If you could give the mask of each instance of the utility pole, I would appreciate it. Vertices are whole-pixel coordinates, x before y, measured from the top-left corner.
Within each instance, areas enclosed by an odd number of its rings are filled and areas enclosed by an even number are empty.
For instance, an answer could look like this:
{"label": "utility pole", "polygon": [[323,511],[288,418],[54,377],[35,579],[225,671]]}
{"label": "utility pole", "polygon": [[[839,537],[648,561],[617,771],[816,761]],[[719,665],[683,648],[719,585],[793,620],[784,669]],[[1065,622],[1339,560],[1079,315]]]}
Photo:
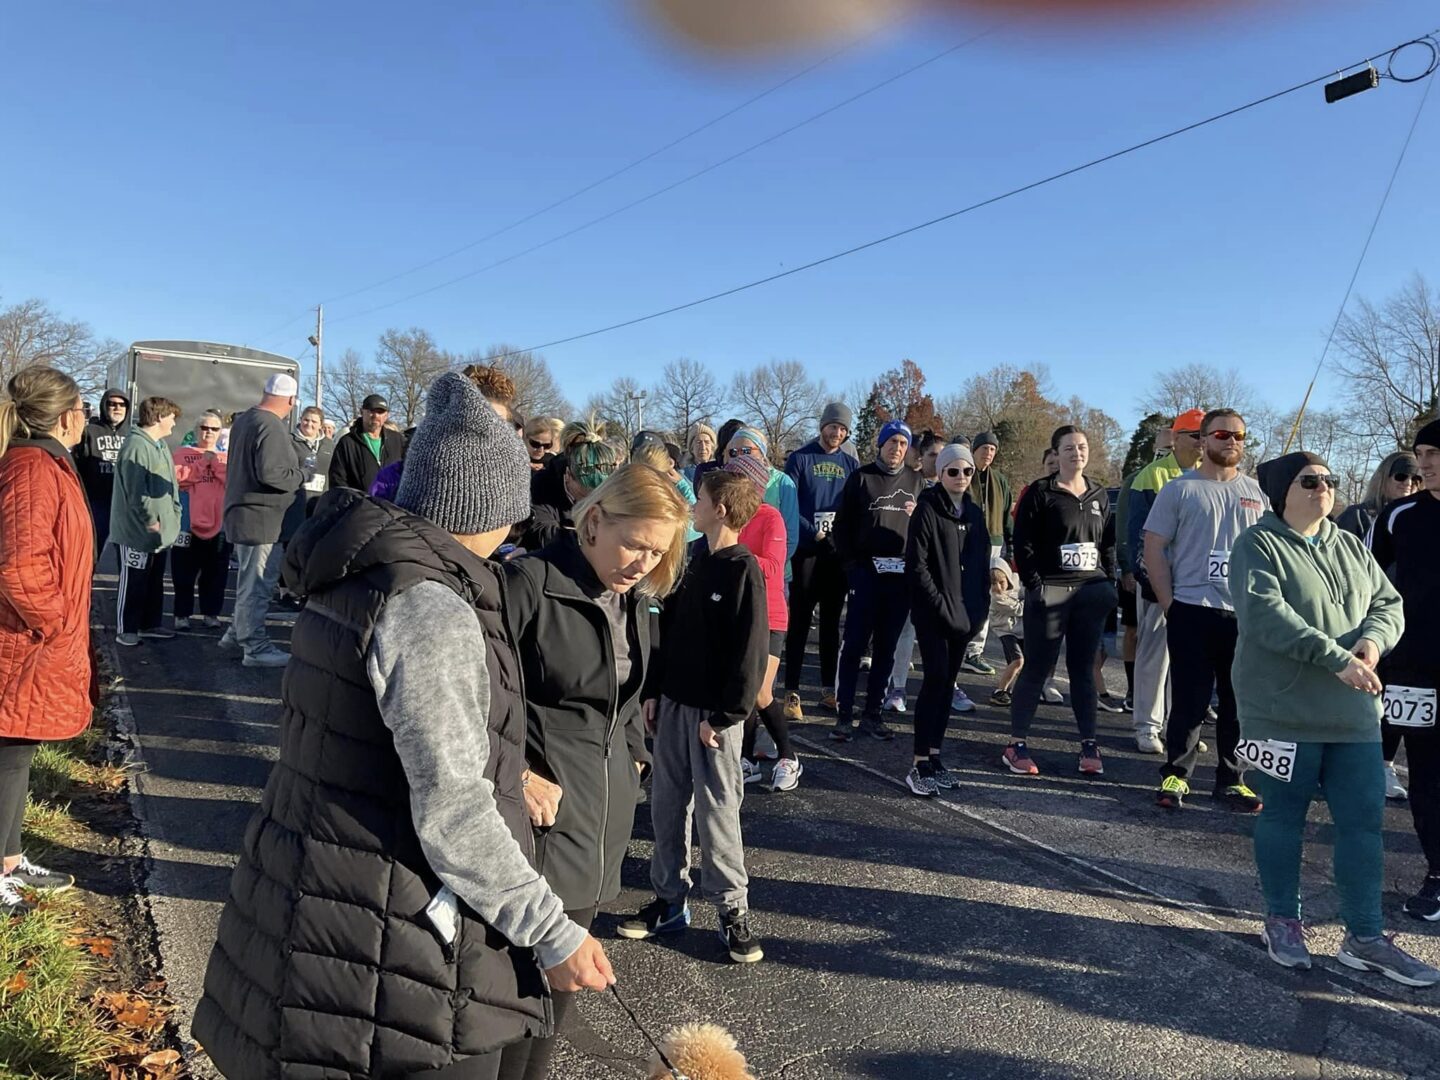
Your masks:
{"label": "utility pole", "polygon": [[644,402],[647,396],[647,391],[642,390],[637,393],[628,394],[626,398],[636,404],[637,414],[637,430],[644,430],[643,416]]}
{"label": "utility pole", "polygon": [[316,399],[314,404],[323,408],[323,305],[317,305],[316,333],[308,339],[316,351]]}

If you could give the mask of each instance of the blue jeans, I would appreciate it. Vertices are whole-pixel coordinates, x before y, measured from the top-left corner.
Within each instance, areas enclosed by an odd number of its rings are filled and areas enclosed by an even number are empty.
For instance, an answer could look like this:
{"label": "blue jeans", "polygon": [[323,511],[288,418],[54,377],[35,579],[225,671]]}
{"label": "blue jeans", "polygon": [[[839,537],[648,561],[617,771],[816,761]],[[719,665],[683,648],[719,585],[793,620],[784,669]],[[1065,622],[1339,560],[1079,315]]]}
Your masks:
{"label": "blue jeans", "polygon": [[1294,919],[1300,918],[1300,873],[1302,842],[1308,808],[1322,789],[1334,824],[1333,874],[1343,922],[1353,935],[1370,938],[1382,932],[1381,896],[1383,861],[1382,833],[1385,790],[1384,766],[1380,741],[1369,743],[1298,743],[1292,779],[1284,782],[1256,770],[1251,773],[1264,805],[1253,830],[1256,861],[1268,915]]}
{"label": "blue jeans", "polygon": [[237,576],[236,599],[234,614],[234,635],[247,657],[273,648],[266,629],[266,616],[278,581],[283,559],[283,545],[276,544],[236,545],[235,549],[239,566]]}

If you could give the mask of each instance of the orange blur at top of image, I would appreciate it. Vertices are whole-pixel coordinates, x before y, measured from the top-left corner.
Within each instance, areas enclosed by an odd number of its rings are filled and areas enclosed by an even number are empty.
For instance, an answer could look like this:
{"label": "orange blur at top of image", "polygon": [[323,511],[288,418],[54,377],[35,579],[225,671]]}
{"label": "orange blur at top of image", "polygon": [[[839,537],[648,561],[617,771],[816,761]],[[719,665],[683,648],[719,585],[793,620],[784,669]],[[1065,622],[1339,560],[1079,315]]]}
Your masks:
{"label": "orange blur at top of image", "polygon": [[996,15],[1028,19],[1036,23],[1074,24],[1089,19],[1152,21],[1171,15],[1210,13],[1221,7],[1256,6],[1261,3],[1276,4],[1279,0],[641,0],[660,21],[695,43],[720,50],[770,49],[811,44],[818,41],[857,35],[909,15],[938,11],[964,15]]}

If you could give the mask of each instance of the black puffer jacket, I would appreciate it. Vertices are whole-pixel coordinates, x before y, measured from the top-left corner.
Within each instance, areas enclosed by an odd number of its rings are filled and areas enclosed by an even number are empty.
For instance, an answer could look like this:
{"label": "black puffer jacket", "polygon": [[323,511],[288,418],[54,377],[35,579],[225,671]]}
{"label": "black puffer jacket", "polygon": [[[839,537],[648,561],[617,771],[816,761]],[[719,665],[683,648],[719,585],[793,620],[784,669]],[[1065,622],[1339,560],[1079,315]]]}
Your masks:
{"label": "black puffer jacket", "polygon": [[441,582],[475,605],[485,632],[492,691],[487,769],[499,810],[527,854],[533,847],[519,782],[524,769],[524,721],[519,666],[504,627],[501,583],[497,571],[429,522],[349,489],[326,494],[287,550],[284,574],[287,587],[308,601],[292,635],[292,658],[283,678],[280,755],[244,839],[193,1024],[194,1035],[228,1078],[399,1077],[448,1064],[553,1029],[548,989],[532,950],[514,947],[461,904],[459,936],[448,950],[423,912],[441,885],[424,856],[411,817],[407,781],[365,670],[369,637],[388,600],[421,581]]}
{"label": "black puffer jacket", "polygon": [[631,834],[639,782],[635,761],[646,761],[640,705],[643,698],[654,696],[652,660],[653,600],[632,591],[624,596],[633,669],[626,687],[618,686],[610,621],[595,599],[603,590],[571,530],[541,552],[506,563],[508,617],[522,662],[526,691],[530,766],[564,789],[554,827],[536,833],[536,864],[569,911],[595,906],[619,895],[621,863]]}

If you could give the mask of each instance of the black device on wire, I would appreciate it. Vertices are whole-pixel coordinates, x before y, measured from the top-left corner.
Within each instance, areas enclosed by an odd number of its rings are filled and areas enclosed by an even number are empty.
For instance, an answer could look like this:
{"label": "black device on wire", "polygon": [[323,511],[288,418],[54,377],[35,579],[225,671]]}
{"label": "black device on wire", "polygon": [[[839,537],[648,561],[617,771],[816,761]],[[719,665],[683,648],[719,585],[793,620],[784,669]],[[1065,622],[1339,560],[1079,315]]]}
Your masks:
{"label": "black device on wire", "polygon": [[662,1065],[668,1069],[673,1080],[688,1080],[688,1077],[671,1062],[658,1043],[650,1034],[640,1021],[635,1013],[621,997],[616,986],[612,983],[610,990],[616,1001],[634,1026],[652,1047],[658,1056]]}

